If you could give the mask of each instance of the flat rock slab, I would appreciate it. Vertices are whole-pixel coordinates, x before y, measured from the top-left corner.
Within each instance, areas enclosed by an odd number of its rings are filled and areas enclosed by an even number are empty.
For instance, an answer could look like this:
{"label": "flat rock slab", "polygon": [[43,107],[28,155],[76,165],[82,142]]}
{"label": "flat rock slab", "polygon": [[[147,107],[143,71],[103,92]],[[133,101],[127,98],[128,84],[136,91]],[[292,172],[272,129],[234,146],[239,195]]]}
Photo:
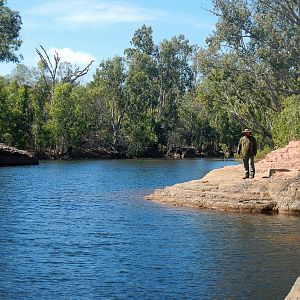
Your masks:
{"label": "flat rock slab", "polygon": [[5,166],[10,166],[31,165],[38,165],[39,163],[37,158],[32,153],[22,150],[17,149],[13,147],[7,146],[3,144],[0,144],[0,167]]}
{"label": "flat rock slab", "polygon": [[284,300],[300,300],[300,277],[298,277],[291,290]]}
{"label": "flat rock slab", "polygon": [[[300,162],[300,141],[293,141],[292,146],[294,150],[293,155],[294,164],[292,165],[290,160],[287,161],[288,167],[284,164],[284,156],[277,163],[284,172],[279,171],[267,176],[265,175],[270,164],[274,170],[274,164],[270,163],[271,154],[265,164],[263,160],[257,164],[257,173],[255,178],[243,180],[243,169],[242,165],[234,166],[228,166],[221,169],[213,170],[201,179],[178,184],[161,189],[155,190],[153,194],[146,196],[146,199],[178,206],[182,206],[204,208],[225,211],[232,211],[254,213],[279,213],[300,214],[300,174],[299,170]],[[276,156],[281,155],[280,151],[276,150]],[[299,152],[295,151],[294,147],[299,147]],[[288,151],[284,148],[285,153],[290,153],[293,151]],[[295,153],[297,154],[295,159]]]}

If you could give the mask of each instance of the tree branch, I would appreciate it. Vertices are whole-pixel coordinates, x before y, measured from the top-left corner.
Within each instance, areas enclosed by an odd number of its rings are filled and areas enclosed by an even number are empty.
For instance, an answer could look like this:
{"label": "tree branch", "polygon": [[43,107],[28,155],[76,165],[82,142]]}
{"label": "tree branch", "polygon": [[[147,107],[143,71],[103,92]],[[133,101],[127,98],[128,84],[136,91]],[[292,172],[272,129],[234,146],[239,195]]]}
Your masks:
{"label": "tree branch", "polygon": [[73,84],[77,79],[85,75],[89,72],[90,67],[94,61],[93,59],[85,68],[81,70],[77,67],[77,69],[73,72],[74,73],[70,76],[73,77],[70,82],[71,83]]}

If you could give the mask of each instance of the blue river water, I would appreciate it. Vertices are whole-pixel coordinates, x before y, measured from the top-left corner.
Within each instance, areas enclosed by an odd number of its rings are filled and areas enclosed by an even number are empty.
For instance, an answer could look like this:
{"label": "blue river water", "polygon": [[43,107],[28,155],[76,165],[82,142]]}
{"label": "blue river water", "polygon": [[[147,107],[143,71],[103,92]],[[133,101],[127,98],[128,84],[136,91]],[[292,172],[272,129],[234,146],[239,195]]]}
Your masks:
{"label": "blue river water", "polygon": [[35,166],[0,168],[0,299],[137,299],[141,300],[172,299],[283,299],[300,273],[300,218],[291,216],[277,216],[228,213],[174,207],[146,201],[143,197],[156,188],[202,177],[212,169],[237,162],[199,159],[195,160],[100,160],[64,162],[60,161],[47,161]]}

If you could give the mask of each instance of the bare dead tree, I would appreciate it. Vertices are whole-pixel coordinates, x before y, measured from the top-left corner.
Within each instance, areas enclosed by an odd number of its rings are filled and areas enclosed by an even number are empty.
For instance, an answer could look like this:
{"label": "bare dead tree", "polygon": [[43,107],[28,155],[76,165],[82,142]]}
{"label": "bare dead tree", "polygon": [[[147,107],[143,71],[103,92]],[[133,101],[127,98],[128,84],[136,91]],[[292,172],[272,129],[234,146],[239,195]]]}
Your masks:
{"label": "bare dead tree", "polygon": [[50,83],[48,78],[44,72],[42,76],[45,82],[48,87],[50,87],[51,99],[52,99],[54,92],[55,86],[57,82],[74,84],[76,80],[85,75],[89,72],[90,67],[95,60],[91,60],[89,64],[85,68],[81,69],[77,66],[74,71],[70,63],[61,75],[58,79],[58,71],[63,69],[61,61],[61,58],[56,50],[53,56],[53,60],[51,60],[50,56],[42,45],[40,45],[41,50],[36,48],[37,55],[38,54],[41,61],[45,70],[50,76]]}
{"label": "bare dead tree", "polygon": [[40,44],[41,52],[40,50],[36,48],[36,51],[39,56],[44,68],[50,75],[51,80],[49,84],[49,80],[46,76],[44,72],[42,75],[45,83],[49,88],[50,86],[51,95],[51,99],[53,95],[56,82],[56,77],[59,64],[61,59],[56,51],[53,57],[54,60],[52,65],[51,60],[47,52],[44,47]]}

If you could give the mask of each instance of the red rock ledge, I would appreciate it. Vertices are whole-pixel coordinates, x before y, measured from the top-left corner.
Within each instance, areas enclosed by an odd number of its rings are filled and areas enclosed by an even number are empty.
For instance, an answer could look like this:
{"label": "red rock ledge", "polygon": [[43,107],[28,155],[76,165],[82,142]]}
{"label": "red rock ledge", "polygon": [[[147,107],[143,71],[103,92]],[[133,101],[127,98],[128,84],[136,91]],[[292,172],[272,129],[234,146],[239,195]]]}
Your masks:
{"label": "red rock ledge", "polygon": [[169,204],[180,206],[203,208],[224,211],[230,211],[254,213],[277,213],[300,214],[300,141],[291,141],[286,147],[273,151],[267,155],[265,159],[256,163],[256,178],[243,180],[243,165],[227,166],[221,169],[217,169],[210,172],[201,179],[178,184],[161,189],[154,190],[154,193],[145,197],[146,199]]}
{"label": "red rock ledge", "polygon": [[295,282],[291,290],[287,296],[286,296],[284,300],[299,300],[300,298],[300,277],[298,277]]}

